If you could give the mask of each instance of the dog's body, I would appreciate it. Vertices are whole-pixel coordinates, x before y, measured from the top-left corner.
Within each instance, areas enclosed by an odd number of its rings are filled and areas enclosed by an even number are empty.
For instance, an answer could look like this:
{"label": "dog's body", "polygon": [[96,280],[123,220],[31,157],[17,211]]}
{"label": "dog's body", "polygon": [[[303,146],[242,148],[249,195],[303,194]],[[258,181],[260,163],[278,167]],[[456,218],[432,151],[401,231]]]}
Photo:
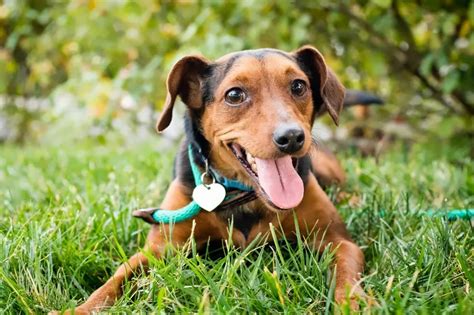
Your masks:
{"label": "dog's body", "polygon": [[[349,291],[351,307],[357,308],[355,297],[363,295],[359,282],[364,263],[362,251],[352,241],[335,207],[319,184],[318,179],[326,184],[345,182],[344,172],[333,155],[317,149],[312,140],[311,129],[315,117],[327,111],[336,123],[344,101],[344,89],[316,49],[306,46],[292,53],[268,49],[241,52],[227,55],[213,63],[199,56],[187,56],[176,63],[168,77],[168,95],[164,110],[156,128],[161,131],[170,123],[175,100],[179,95],[188,108],[186,119],[186,136],[175,163],[175,175],[160,208],[165,209],[181,209],[192,201],[192,193],[195,185],[188,153],[189,146],[221,175],[254,188],[258,198],[230,209],[199,212],[194,218],[175,223],[171,230],[168,224],[153,224],[144,249],[157,257],[162,256],[166,243],[180,247],[192,237],[199,248],[209,241],[231,239],[235,245],[244,248],[257,238],[266,241],[272,226],[289,240],[296,239],[296,230],[309,241],[314,250],[332,249],[335,254],[335,299],[338,304],[344,302]],[[75,309],[76,313],[89,313],[113,304],[121,293],[123,282],[148,264],[147,255],[140,251],[117,270],[115,274],[82,305]],[[200,169],[204,171],[204,163],[196,161]],[[233,229],[229,231],[230,221]]]}

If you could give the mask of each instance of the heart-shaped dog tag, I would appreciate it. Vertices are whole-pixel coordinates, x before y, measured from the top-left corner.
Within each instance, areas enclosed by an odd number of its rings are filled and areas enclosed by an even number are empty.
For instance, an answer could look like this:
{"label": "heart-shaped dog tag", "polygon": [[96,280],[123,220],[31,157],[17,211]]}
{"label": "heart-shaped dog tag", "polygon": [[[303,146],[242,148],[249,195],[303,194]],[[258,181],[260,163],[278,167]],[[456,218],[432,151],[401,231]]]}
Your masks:
{"label": "heart-shaped dog tag", "polygon": [[212,211],[220,205],[224,199],[226,194],[225,188],[221,184],[215,183],[207,185],[202,184],[195,187],[193,191],[192,197],[195,202],[203,209],[210,212]]}

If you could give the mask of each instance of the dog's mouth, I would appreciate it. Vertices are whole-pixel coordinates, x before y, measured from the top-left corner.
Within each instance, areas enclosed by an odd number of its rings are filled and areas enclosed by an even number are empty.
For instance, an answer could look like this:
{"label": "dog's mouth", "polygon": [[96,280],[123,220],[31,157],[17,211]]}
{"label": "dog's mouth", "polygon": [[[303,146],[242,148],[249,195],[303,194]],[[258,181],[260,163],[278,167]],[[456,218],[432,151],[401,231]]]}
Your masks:
{"label": "dog's mouth", "polygon": [[258,187],[259,193],[269,205],[279,210],[285,210],[293,208],[297,206],[301,203],[304,193],[304,184],[296,169],[299,160],[288,155],[277,159],[261,159],[253,156],[236,143],[229,144],[231,150],[250,177]]}

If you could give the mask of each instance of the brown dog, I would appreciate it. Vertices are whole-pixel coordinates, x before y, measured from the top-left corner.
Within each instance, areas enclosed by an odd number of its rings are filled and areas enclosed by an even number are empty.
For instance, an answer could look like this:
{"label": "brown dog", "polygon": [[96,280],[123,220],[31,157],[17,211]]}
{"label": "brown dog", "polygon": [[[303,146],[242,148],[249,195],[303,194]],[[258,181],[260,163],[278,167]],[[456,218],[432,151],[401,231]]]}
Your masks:
{"label": "brown dog", "polygon": [[[351,307],[358,307],[355,298],[363,294],[359,282],[364,263],[363,253],[351,239],[336,209],[318,182],[319,177],[325,183],[344,182],[344,172],[332,154],[316,150],[312,138],[311,130],[315,117],[327,111],[336,124],[344,102],[345,90],[319,52],[313,47],[305,46],[292,53],[269,49],[265,49],[232,53],[212,62],[200,56],[187,56],[178,61],[170,72],[167,83],[168,94],[164,110],[156,126],[160,132],[170,124],[174,104],[178,95],[188,108],[186,119],[187,135],[175,165],[176,173],[160,208],[170,210],[183,208],[192,202],[192,193],[195,186],[188,150],[189,146],[196,157],[195,163],[202,173],[211,171],[218,176],[236,181],[254,189],[243,198],[237,198],[231,207],[219,207],[213,211],[201,211],[191,219],[176,222],[170,230],[169,224],[152,224],[145,249],[160,258],[167,243],[180,247],[192,237],[198,246],[204,246],[208,241],[232,238],[233,243],[243,248],[258,237],[265,241],[272,225],[281,230],[281,234],[290,240],[296,237],[296,220],[301,234],[310,240],[314,250],[323,250],[329,246],[335,253],[335,301],[343,304],[347,292],[351,292]],[[112,304],[120,296],[123,282],[148,264],[147,256],[140,251],[122,265],[110,279],[75,310],[76,314],[97,311]],[[143,211],[136,214],[153,223],[152,212]],[[229,223],[233,219],[233,230],[229,233]]]}

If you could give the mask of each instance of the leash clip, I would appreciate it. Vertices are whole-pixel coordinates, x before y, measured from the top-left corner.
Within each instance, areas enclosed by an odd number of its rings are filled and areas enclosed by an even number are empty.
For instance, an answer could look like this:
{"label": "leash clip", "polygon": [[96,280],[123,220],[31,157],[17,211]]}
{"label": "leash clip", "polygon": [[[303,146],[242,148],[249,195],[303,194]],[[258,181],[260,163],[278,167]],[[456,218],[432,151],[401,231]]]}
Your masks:
{"label": "leash clip", "polygon": [[[202,173],[200,180],[201,180],[203,186],[204,186],[209,189],[209,186],[216,183],[214,176],[212,176],[212,174],[207,172],[203,172],[205,173]],[[209,178],[213,181],[209,184],[206,184],[204,180],[207,176]]]}
{"label": "leash clip", "polygon": [[[205,165],[205,169],[204,173],[201,174],[200,180],[202,185],[209,189],[210,187],[210,185],[215,184],[216,180],[209,168],[208,158],[204,160]],[[206,184],[205,182],[205,178],[207,177],[211,179],[211,183],[210,184]]]}
{"label": "leash clip", "polygon": [[[211,185],[215,184],[216,183],[216,179],[212,173],[209,167],[209,161],[208,159],[204,159],[204,173],[201,174],[201,185],[202,185],[208,189],[210,189]],[[206,182],[204,181],[207,176],[210,180],[210,184],[206,184]]]}
{"label": "leash clip", "polygon": [[[220,205],[224,200],[226,195],[226,191],[223,185],[216,183],[215,177],[214,177],[209,168],[208,159],[205,159],[205,171],[201,174],[200,179],[200,183],[194,189],[192,195],[193,201],[203,209],[207,211],[212,211]],[[204,181],[207,176],[213,181],[207,185]]]}

